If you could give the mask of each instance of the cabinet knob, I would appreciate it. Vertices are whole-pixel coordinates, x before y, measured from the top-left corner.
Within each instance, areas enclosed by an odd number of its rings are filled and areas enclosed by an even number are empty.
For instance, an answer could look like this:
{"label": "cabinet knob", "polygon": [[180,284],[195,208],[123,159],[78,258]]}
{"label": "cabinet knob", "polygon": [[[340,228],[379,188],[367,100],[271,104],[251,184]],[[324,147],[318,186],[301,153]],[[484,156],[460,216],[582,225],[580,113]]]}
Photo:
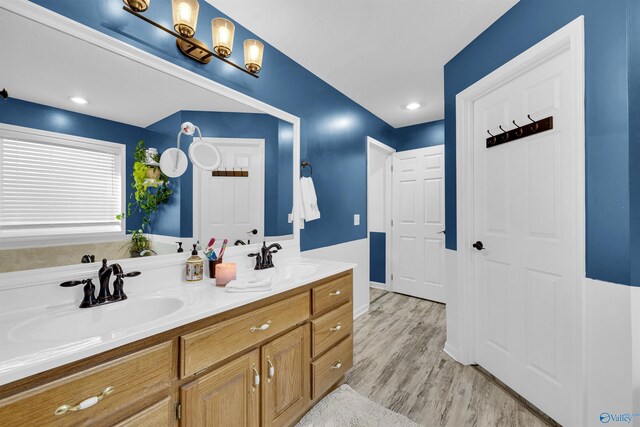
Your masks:
{"label": "cabinet knob", "polygon": [[269,329],[271,322],[271,320],[268,320],[266,323],[258,327],[254,326],[250,328],[250,331],[253,332],[265,331]]}
{"label": "cabinet knob", "polygon": [[337,363],[332,366],[330,366],[330,369],[340,369],[342,366],[341,360],[338,360]]}
{"label": "cabinet knob", "polygon": [[341,330],[341,323],[338,323],[335,327],[331,327],[329,330],[332,332],[339,331]]}
{"label": "cabinet knob", "polygon": [[330,292],[329,295],[332,296],[337,296],[341,295],[341,290],[338,290],[334,292]]}
{"label": "cabinet knob", "polygon": [[65,404],[58,407],[54,412],[56,416],[62,415],[68,412],[73,412],[83,410],[93,406],[102,400],[109,395],[114,392],[114,387],[110,386],[104,389],[101,394],[87,398],[76,405],[71,405]]}

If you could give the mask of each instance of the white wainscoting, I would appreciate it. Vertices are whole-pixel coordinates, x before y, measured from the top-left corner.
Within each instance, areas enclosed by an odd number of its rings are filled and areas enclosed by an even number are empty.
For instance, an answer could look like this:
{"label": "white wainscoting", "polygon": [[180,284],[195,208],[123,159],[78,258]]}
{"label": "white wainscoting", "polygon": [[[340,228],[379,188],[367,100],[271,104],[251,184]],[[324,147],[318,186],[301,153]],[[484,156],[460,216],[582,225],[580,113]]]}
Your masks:
{"label": "white wainscoting", "polygon": [[369,310],[369,254],[368,239],[361,239],[344,243],[302,252],[300,253],[304,257],[315,258],[338,261],[353,263],[357,264],[354,273],[353,296],[354,294],[354,319],[365,313]]}
{"label": "white wainscoting", "polygon": [[[640,413],[640,287],[627,286],[585,278],[584,283],[586,297],[583,303],[585,344],[581,353],[585,361],[585,369],[580,382],[580,387],[584,390],[583,417],[585,426],[602,426],[600,415],[605,412],[612,415]],[[471,310],[471,307],[461,307],[460,300],[457,269],[458,259],[456,251],[446,250],[446,270],[447,308],[446,312],[447,326],[447,339],[444,351],[457,361],[464,364],[473,364],[476,360],[465,360],[465,355],[459,350],[465,347],[467,336],[460,326],[459,317],[461,310]],[[640,427],[640,416],[635,416],[629,425]]]}

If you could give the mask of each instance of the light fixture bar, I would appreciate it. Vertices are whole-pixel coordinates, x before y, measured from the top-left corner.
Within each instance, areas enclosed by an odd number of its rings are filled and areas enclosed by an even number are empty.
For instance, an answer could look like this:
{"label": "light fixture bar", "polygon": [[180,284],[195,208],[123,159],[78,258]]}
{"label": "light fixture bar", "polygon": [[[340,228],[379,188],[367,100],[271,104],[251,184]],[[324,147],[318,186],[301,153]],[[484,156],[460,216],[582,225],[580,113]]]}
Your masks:
{"label": "light fixture bar", "polygon": [[137,12],[125,5],[123,9],[128,12],[146,22],[170,34],[179,40],[191,46],[188,50],[192,51],[198,49],[203,51],[207,54],[198,61],[206,60],[211,57],[214,57],[222,61],[255,78],[260,78],[257,74],[251,72],[208,49],[203,43],[198,44],[193,40],[183,36],[178,33],[171,30]]}

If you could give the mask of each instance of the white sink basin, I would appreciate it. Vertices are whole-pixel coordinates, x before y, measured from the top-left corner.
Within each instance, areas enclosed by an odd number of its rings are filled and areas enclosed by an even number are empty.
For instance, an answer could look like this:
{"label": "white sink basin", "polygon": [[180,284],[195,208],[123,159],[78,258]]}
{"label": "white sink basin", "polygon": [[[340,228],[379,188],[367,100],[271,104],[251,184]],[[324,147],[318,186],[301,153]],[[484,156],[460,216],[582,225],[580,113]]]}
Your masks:
{"label": "white sink basin", "polygon": [[320,266],[310,263],[285,263],[285,264],[264,270],[256,271],[253,273],[256,279],[259,280],[266,278],[271,278],[273,287],[279,287],[289,284],[297,279],[303,279],[318,272]]}
{"label": "white sink basin", "polygon": [[159,319],[177,311],[185,304],[178,298],[152,297],[148,298],[121,301],[98,307],[84,308],[85,309],[76,308],[53,314],[49,314],[29,320],[15,327],[11,332],[12,338],[21,341],[27,340],[44,341],[59,341],[79,339],[110,335],[122,329],[131,328]]}

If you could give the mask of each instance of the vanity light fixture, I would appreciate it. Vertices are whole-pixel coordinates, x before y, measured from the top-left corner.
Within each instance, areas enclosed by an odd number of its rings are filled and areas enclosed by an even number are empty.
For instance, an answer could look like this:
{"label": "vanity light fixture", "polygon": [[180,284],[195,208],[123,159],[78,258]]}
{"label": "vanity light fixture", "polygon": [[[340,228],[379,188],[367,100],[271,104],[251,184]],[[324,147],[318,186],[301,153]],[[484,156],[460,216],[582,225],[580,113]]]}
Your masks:
{"label": "vanity light fixture", "polygon": [[175,37],[177,46],[181,52],[190,58],[204,64],[209,63],[213,57],[218,59],[256,78],[261,69],[264,50],[264,44],[258,40],[248,39],[244,43],[245,68],[227,59],[232,54],[235,29],[235,25],[226,18],[214,18],[211,23],[213,46],[211,51],[205,43],[195,38],[199,7],[198,0],[172,0],[173,29],[168,28],[146,17],[141,13],[148,9],[151,0],[123,0],[125,4],[123,9],[144,21],[170,34]]}
{"label": "vanity light fixture", "polygon": [[70,97],[69,99],[73,102],[77,104],[83,105],[88,104],[88,101],[86,99],[79,97]]}
{"label": "vanity light fixture", "polygon": [[415,110],[421,107],[421,104],[416,102],[412,102],[408,104],[407,104],[405,108],[408,110]]}

